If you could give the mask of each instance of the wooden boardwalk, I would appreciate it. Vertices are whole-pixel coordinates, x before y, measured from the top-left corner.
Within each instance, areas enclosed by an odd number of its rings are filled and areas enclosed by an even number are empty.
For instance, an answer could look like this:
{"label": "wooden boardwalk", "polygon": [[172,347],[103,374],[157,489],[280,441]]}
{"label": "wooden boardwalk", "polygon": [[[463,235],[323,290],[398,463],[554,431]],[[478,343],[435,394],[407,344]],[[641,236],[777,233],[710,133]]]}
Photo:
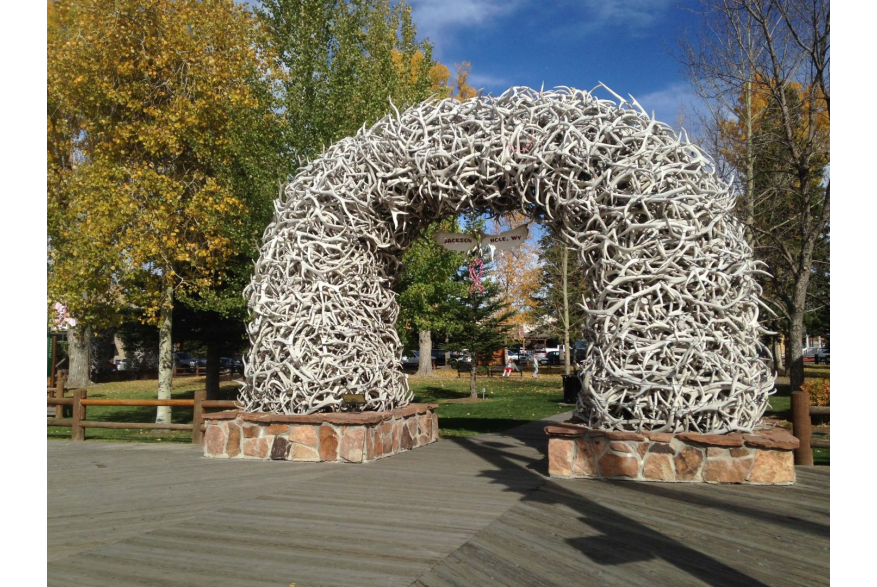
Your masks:
{"label": "wooden boardwalk", "polygon": [[799,468],[796,487],[714,486],[547,479],[543,422],[529,424],[505,433],[442,442],[366,465],[209,460],[192,446],[48,441],[48,584],[69,586],[178,585],[182,586],[445,585],[827,585],[829,581],[829,468]]}

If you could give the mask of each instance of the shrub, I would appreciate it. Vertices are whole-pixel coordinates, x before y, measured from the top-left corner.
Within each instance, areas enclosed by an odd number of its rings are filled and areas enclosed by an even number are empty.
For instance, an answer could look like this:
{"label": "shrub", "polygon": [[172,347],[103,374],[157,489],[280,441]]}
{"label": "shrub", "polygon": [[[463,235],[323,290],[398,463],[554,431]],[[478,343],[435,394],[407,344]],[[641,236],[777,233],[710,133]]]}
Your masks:
{"label": "shrub", "polygon": [[802,390],[810,392],[811,401],[811,405],[818,406],[830,406],[830,379],[805,379],[805,381],[802,385]]}

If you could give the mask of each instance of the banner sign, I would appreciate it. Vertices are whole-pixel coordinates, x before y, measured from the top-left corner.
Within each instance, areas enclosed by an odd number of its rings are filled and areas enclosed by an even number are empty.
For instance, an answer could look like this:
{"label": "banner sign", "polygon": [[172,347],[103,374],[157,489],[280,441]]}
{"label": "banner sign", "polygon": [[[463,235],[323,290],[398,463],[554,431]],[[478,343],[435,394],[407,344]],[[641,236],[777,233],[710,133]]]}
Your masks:
{"label": "banner sign", "polygon": [[450,233],[438,231],[435,235],[436,242],[446,249],[451,251],[462,252],[468,252],[479,245],[478,240],[474,237],[466,234]]}
{"label": "banner sign", "polygon": [[511,251],[521,244],[528,238],[529,232],[528,224],[525,224],[514,229],[495,235],[482,234],[472,235],[437,231],[434,237],[437,243],[447,250],[459,252],[467,252],[479,249],[484,245],[500,251]]}
{"label": "banner sign", "polygon": [[525,241],[529,234],[529,229],[527,223],[514,229],[507,231],[495,236],[488,235],[484,235],[483,240],[486,245],[494,247],[498,250],[505,251],[510,251],[514,249]]}

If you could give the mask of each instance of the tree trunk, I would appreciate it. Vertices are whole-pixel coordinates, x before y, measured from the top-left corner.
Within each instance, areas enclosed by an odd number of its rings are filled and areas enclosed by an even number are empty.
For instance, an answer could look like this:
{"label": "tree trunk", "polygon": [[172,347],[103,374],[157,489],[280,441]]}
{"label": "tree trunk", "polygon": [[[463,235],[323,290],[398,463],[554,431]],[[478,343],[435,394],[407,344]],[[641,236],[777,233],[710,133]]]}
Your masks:
{"label": "tree trunk", "polygon": [[755,159],[752,146],[753,122],[751,81],[747,78],[745,86],[745,110],[744,114],[746,119],[745,159],[746,169],[745,192],[745,237],[748,244],[753,247],[754,240],[751,227],[754,223],[755,212],[754,211],[754,173]]}
{"label": "tree trunk", "polygon": [[206,398],[209,400],[216,400],[220,399],[219,378],[220,380],[220,358],[221,350],[218,342],[210,342],[207,344],[206,371]]}
{"label": "tree trunk", "polygon": [[418,369],[415,375],[422,376],[430,376],[433,374],[432,367],[432,350],[431,331],[427,330],[423,330],[418,333],[419,343],[419,356]]}
{"label": "tree trunk", "polygon": [[470,371],[470,399],[477,399],[478,397],[476,383],[477,359],[473,356]]}
{"label": "tree trunk", "polygon": [[779,334],[772,337],[771,352],[773,356],[774,366],[775,372],[779,375],[784,374],[785,369],[781,350]]}
{"label": "tree trunk", "polygon": [[801,391],[801,387],[804,383],[804,319],[807,300],[807,291],[810,285],[810,278],[809,273],[799,277],[795,287],[795,297],[789,312],[789,339],[786,344],[789,354],[788,368],[792,386],[792,391]]}
{"label": "tree trunk", "polygon": [[809,287],[811,262],[813,246],[811,240],[802,247],[800,269],[797,273],[794,283],[793,293],[789,310],[790,340],[786,342],[789,356],[787,366],[788,373],[790,378],[790,391],[800,390],[804,380],[804,365],[802,347],[804,332],[804,321],[807,291]]}
{"label": "tree trunk", "polygon": [[[158,399],[171,399],[173,369],[172,329],[173,285],[169,281],[165,286],[162,298],[162,304],[160,314],[159,350],[158,363]],[[171,423],[171,408],[167,406],[157,407],[156,423]]]}
{"label": "tree trunk", "polygon": [[564,351],[564,375],[570,375],[570,356],[569,352],[570,336],[569,298],[568,293],[568,266],[569,250],[564,244],[562,259],[562,286],[563,308],[564,312],[563,317]]}
{"label": "tree trunk", "polygon": [[68,331],[69,372],[66,388],[81,388],[94,385],[90,378],[91,354],[91,339],[92,331],[90,326],[78,325]]}

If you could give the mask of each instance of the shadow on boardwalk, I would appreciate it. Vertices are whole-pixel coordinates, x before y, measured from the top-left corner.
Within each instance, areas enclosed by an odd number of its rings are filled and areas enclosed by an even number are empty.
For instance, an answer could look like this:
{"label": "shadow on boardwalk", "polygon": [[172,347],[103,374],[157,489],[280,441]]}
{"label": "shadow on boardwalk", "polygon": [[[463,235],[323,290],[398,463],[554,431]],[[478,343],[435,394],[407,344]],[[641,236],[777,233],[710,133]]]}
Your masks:
{"label": "shadow on boardwalk", "polygon": [[[623,585],[661,578],[662,584],[749,585],[828,584],[828,471],[824,471],[825,491],[814,500],[815,511],[804,504],[796,514],[787,508],[775,510],[771,494],[781,496],[783,505],[795,504],[788,492],[800,493],[799,488],[685,485],[613,481],[547,480],[538,490],[524,495],[522,502],[467,545],[471,552],[454,560],[455,571],[444,573],[451,564],[445,560],[417,584],[466,584],[466,577],[481,575],[480,585],[487,576],[498,584],[550,584],[544,575],[532,574],[529,569],[555,557],[556,568],[579,568],[581,584],[610,584],[613,576]],[[733,557],[734,567],[711,555],[711,543],[720,556],[736,543],[749,545],[734,551],[741,555],[748,551],[770,557],[756,542],[771,532],[773,543],[789,532],[795,533],[790,548],[813,553],[812,569],[798,574],[781,560],[771,566],[762,561],[745,561],[745,555]],[[516,468],[542,480],[547,477],[547,458],[508,453],[503,442],[479,442],[468,438],[454,441],[492,463],[499,471]],[[547,454],[547,443],[541,427],[523,426],[505,434],[532,447],[542,455]],[[541,529],[529,525],[530,540],[515,546],[514,517],[526,510],[540,513]],[[475,552],[481,539],[492,532],[509,539],[507,551],[498,558]],[[585,535],[563,537],[567,549],[557,548],[558,530],[573,531],[578,525]],[[684,537],[702,532],[713,535],[695,541],[673,538],[672,533]],[[628,565],[627,569],[609,573],[604,567]],[[804,517],[816,512],[823,513],[818,522]],[[689,529],[680,531],[679,522],[692,521]],[[800,470],[808,485],[813,472]],[[788,565],[793,568],[804,562],[800,556]],[[584,556],[569,556],[569,547]],[[676,523],[663,524],[676,516]],[[750,520],[735,523],[741,516]],[[462,574],[460,566],[470,566]],[[493,477],[489,470],[482,475]]]}

